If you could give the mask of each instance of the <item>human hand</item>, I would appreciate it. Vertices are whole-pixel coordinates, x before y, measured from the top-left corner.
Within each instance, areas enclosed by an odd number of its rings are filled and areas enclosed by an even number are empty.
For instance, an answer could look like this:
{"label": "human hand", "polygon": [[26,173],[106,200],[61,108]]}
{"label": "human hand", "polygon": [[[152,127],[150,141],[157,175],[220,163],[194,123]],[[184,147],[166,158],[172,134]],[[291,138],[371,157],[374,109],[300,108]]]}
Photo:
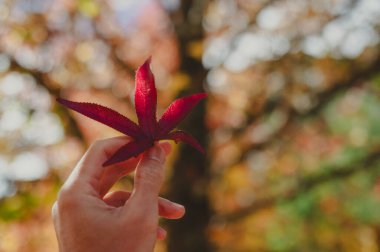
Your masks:
{"label": "human hand", "polygon": [[[52,213],[60,251],[65,252],[84,252],[88,251],[95,252],[111,251],[116,252],[120,251],[141,252],[153,251],[156,239],[165,239],[166,231],[158,226],[159,215],[166,218],[173,219],[181,218],[185,211],[184,207],[157,196],[163,182],[165,157],[170,151],[170,145],[166,143],[157,144],[140,157],[130,159],[120,163],[104,168],[102,165],[114,152],[128,141],[126,137],[118,137],[99,141],[92,145],[77,165],[63,186],[53,207]],[[118,191],[106,194],[112,186],[118,179],[136,169],[133,192]]]}

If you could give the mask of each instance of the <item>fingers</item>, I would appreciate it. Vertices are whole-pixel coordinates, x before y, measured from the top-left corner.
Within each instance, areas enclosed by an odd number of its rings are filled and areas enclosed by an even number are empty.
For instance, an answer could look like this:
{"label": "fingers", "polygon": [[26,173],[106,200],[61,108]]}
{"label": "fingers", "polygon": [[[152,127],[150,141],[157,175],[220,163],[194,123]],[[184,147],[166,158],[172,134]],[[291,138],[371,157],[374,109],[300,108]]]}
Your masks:
{"label": "fingers", "polygon": [[120,207],[124,205],[126,201],[130,198],[131,193],[129,192],[120,191],[116,191],[106,195],[103,199],[104,202],[108,205],[115,207]]}
{"label": "fingers", "polygon": [[124,136],[120,137],[111,138],[103,140],[99,140],[93,143],[84,155],[75,168],[73,172],[70,176],[69,180],[77,180],[77,182],[91,182],[100,180],[102,173],[103,175],[104,168],[102,165],[114,152],[122,146],[126,144],[130,139]]}
{"label": "fingers", "polygon": [[164,176],[164,169],[165,153],[163,149],[160,145],[156,144],[145,153],[137,166],[135,175],[134,188],[131,198],[132,199],[126,203],[129,204],[135,204],[141,207],[141,211],[142,210],[156,211],[157,204],[159,191],[162,185]]}
{"label": "fingers", "polygon": [[[185,213],[185,208],[181,205],[160,197],[159,199],[158,197],[158,203],[159,215],[165,218],[170,219],[178,219],[182,217]],[[103,199],[106,204],[116,207],[120,207],[124,205],[126,201],[130,198],[131,193],[122,191],[116,191],[106,195]]]}
{"label": "fingers", "polygon": [[160,240],[164,240],[166,238],[167,234],[166,230],[161,227],[158,227],[157,230],[157,239]]}
{"label": "fingers", "polygon": [[[159,198],[158,201],[159,216],[169,219],[177,219],[182,217],[185,213],[185,209],[183,206],[162,198]],[[119,191],[115,191],[106,195],[103,199],[106,204],[116,207],[124,206],[126,201],[130,198],[131,194],[130,192]],[[166,238],[167,234],[166,230],[159,226],[157,228],[156,238],[159,240],[163,240]]]}
{"label": "fingers", "polygon": [[[119,163],[106,167],[101,179],[99,188],[99,192],[102,198],[118,180],[134,170],[135,169],[137,164],[140,160],[142,155],[141,155],[136,158],[132,158],[121,163]],[[170,143],[166,142],[160,142],[159,144],[160,146],[164,151],[166,155],[170,155],[169,154],[171,150],[171,146]]]}
{"label": "fingers", "polygon": [[159,211],[159,215],[165,218],[170,219],[178,219],[183,217],[185,213],[185,208],[184,206],[173,202],[163,198],[159,197],[158,202]]}
{"label": "fingers", "polygon": [[141,155],[137,156],[139,157],[129,159],[121,163],[119,163],[106,167],[102,176],[100,180],[99,187],[99,193],[102,198],[118,180],[133,171],[141,158]]}

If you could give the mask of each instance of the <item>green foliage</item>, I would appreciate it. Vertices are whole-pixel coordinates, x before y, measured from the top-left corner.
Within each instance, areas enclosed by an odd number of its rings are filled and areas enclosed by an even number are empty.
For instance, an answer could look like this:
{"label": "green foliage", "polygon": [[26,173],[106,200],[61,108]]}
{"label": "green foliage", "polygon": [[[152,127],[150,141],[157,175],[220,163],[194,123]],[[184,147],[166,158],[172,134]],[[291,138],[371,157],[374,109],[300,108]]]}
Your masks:
{"label": "green foliage", "polygon": [[288,228],[284,228],[284,226],[276,225],[272,225],[268,230],[265,235],[267,244],[268,244],[268,248],[272,251],[291,251],[297,248],[297,244],[300,244],[296,237],[299,237],[300,229],[299,231],[299,226],[295,223],[290,223],[288,224],[292,227]]}
{"label": "green foliage", "polygon": [[20,220],[25,218],[29,216],[32,212],[40,207],[42,202],[39,200],[39,196],[34,194],[33,192],[23,192],[11,197],[6,198],[1,200],[0,205],[0,219],[6,221],[11,221]]}
{"label": "green foliage", "polygon": [[353,218],[360,223],[362,223],[368,225],[376,225],[380,224],[380,215],[379,211],[376,211],[376,209],[380,209],[380,202],[378,199],[374,199],[374,197],[369,195],[364,194],[357,197],[354,197],[349,200],[347,200],[345,206],[347,210],[352,217]]}
{"label": "green foliage", "polygon": [[349,140],[349,144],[361,148],[367,144],[370,146],[379,142],[380,138],[380,110],[378,109],[380,106],[380,98],[374,94],[369,92],[365,92],[365,90],[354,90],[350,93],[342,95],[329,104],[324,113],[324,118],[328,126],[332,133],[344,137]]}

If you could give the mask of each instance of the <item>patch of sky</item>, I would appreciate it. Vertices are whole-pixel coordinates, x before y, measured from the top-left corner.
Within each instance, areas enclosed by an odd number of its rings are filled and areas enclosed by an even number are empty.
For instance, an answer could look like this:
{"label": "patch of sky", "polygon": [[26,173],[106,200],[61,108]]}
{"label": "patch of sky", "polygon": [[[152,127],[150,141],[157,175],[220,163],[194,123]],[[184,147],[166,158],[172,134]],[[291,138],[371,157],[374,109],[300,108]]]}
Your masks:
{"label": "patch of sky", "polygon": [[230,45],[229,44],[229,38],[225,37],[226,36],[223,36],[213,39],[207,43],[206,48],[204,52],[202,57],[202,61],[203,65],[207,68],[210,68],[215,67],[223,63],[229,52]]}
{"label": "patch of sky", "polygon": [[128,33],[134,31],[135,27],[135,21],[139,14],[142,9],[152,1],[153,0],[131,0],[127,1],[123,0],[110,0],[109,3],[112,9],[115,14],[116,19],[118,23],[125,33]]}
{"label": "patch of sky", "polygon": [[28,116],[28,112],[20,103],[13,101],[14,102],[2,103],[0,109],[1,114],[0,123],[0,130],[2,136],[4,133],[19,130],[24,125],[27,120]]}
{"label": "patch of sky", "polygon": [[173,11],[178,9],[180,5],[180,1],[178,0],[160,0],[160,1],[162,5],[166,10]]}
{"label": "patch of sky", "polygon": [[279,29],[283,23],[286,17],[286,13],[284,8],[279,7],[275,6],[269,6],[261,11],[258,15],[257,18],[257,24],[261,29],[274,30]]}
{"label": "patch of sky", "polygon": [[43,113],[34,113],[31,117],[24,129],[22,130],[22,134],[25,140],[32,144],[36,144],[41,146],[48,145],[56,143],[60,141],[64,138],[64,132],[59,119],[57,115],[53,113]]}
{"label": "patch of sky", "polygon": [[7,175],[9,179],[20,181],[31,181],[43,178],[47,174],[48,170],[48,165],[44,157],[36,153],[30,152],[24,152],[17,155],[9,165],[9,170],[8,168]]}
{"label": "patch of sky", "polygon": [[259,31],[257,32],[246,32],[239,36],[235,41],[235,47],[233,51],[229,54],[224,63],[225,67],[230,70],[236,72],[242,71],[251,65],[257,62],[261,61],[265,61],[272,60],[280,56],[285,54],[289,51],[290,47],[290,43],[286,37],[280,34],[277,35],[268,33],[268,32]]}

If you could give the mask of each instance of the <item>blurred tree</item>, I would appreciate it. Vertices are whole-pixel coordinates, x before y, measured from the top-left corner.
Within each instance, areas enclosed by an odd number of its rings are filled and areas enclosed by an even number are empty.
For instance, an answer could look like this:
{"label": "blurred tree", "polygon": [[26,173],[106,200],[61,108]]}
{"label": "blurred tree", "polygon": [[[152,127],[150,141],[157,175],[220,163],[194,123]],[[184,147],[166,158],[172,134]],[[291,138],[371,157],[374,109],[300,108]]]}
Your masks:
{"label": "blurred tree", "polygon": [[[204,158],[183,144],[178,147],[169,161],[167,181],[163,193],[172,200],[185,204],[188,212],[183,220],[164,222],[169,232],[167,243],[158,243],[158,251],[380,251],[380,165],[380,2],[376,0],[350,0],[328,1],[304,0],[264,0],[260,1],[198,0],[94,1],[0,0],[0,232],[7,235],[0,237],[0,251],[54,251],[55,245],[49,214],[51,205],[60,186],[89,143],[98,138],[114,136],[116,132],[56,105],[53,99],[59,95],[75,100],[101,102],[129,116],[133,115],[133,71],[151,54],[159,93],[159,115],[175,97],[206,90],[211,96],[196,109],[181,127],[189,131],[209,149]],[[128,179],[121,181],[123,187],[129,188],[132,182]]]}
{"label": "blurred tree", "polygon": [[[211,251],[211,245],[207,236],[207,228],[211,215],[208,193],[209,177],[209,164],[204,156],[197,155],[191,147],[185,146],[181,146],[178,157],[173,166],[173,172],[170,182],[170,186],[167,197],[190,207],[189,210],[182,220],[170,223],[169,228],[170,234],[168,242],[168,251],[181,251],[185,252],[189,251]],[[188,88],[179,93],[182,96],[187,93],[193,93],[203,91],[203,87],[207,72],[203,66],[201,60],[201,49],[204,37],[202,23],[202,15],[209,1],[196,0],[198,1],[182,1],[180,6],[176,12],[172,13],[172,18],[178,40],[181,62],[179,70],[189,75],[189,82],[193,84]],[[184,129],[193,133],[198,139],[202,139],[201,145],[207,146],[208,138],[208,133],[205,120],[206,106],[202,102],[184,123]]]}

